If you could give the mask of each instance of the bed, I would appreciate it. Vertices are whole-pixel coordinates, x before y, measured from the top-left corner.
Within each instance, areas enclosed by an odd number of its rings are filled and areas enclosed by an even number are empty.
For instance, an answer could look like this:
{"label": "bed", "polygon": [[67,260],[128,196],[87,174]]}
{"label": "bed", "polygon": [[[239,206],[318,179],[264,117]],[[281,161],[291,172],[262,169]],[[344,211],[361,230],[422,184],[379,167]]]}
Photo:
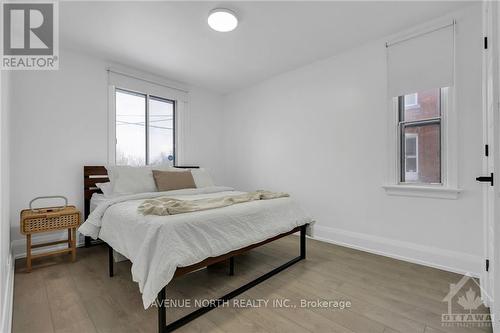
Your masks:
{"label": "bed", "polygon": [[[167,216],[157,216],[143,215],[138,212],[138,206],[146,200],[153,198],[166,197],[182,200],[192,200],[233,196],[243,193],[227,187],[215,186],[200,188],[126,195],[106,200],[96,194],[101,192],[95,185],[108,180],[106,167],[100,166],[84,166],[85,223],[78,230],[88,237],[102,240],[109,247],[109,276],[113,277],[113,249],[127,258],[132,262],[132,277],[139,285],[145,309],[153,303],[158,307],[158,331],[162,333],[172,331],[249,289],[306,257],[306,232],[310,232],[312,222],[290,198],[281,198],[248,202],[227,207]],[[229,273],[234,274],[234,257],[259,246],[297,232],[300,233],[299,244],[299,255],[286,263],[223,296],[208,306],[200,308],[185,316],[167,325],[166,310],[166,286],[172,279],[222,261],[229,261],[230,266]]]}

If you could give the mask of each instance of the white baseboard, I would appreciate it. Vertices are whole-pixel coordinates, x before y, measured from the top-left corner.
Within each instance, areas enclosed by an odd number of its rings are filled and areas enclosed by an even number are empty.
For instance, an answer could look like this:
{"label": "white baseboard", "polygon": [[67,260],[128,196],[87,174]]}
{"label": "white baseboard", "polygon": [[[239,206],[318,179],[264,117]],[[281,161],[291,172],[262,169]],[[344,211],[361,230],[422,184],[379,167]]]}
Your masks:
{"label": "white baseboard", "polygon": [[[34,244],[50,242],[63,240],[67,239],[67,231],[65,230],[60,233],[46,233],[36,234],[32,235],[32,243]],[[26,256],[26,238],[13,240],[11,243],[14,259],[25,258]],[[56,245],[34,249],[32,251],[34,254],[42,252],[67,248],[67,244],[58,244]],[[77,247],[80,247],[84,245],[83,237],[77,237]]]}
{"label": "white baseboard", "polygon": [[314,227],[314,239],[331,243],[355,249],[418,264],[456,273],[464,275],[466,273],[479,278],[482,267],[482,257],[459,252],[402,241],[372,235],[316,225]]}
{"label": "white baseboard", "polygon": [[7,268],[8,269],[5,294],[2,300],[2,309],[3,309],[2,313],[0,331],[6,333],[10,333],[12,328],[13,301],[14,279],[14,260],[12,254],[8,258]]}
{"label": "white baseboard", "polygon": [[[402,241],[361,233],[323,226],[315,224],[314,229],[314,239],[364,251],[422,265],[436,268],[460,274],[469,274],[475,277],[479,277],[482,269],[482,257],[459,252]],[[32,244],[62,240],[67,237],[66,231],[59,234],[39,234],[32,237]],[[24,258],[26,255],[26,239],[18,239],[11,242],[14,259]],[[33,253],[50,250],[62,249],[66,247],[66,244],[59,244],[51,247],[33,250]],[[80,237],[76,246],[84,246],[83,237]]]}

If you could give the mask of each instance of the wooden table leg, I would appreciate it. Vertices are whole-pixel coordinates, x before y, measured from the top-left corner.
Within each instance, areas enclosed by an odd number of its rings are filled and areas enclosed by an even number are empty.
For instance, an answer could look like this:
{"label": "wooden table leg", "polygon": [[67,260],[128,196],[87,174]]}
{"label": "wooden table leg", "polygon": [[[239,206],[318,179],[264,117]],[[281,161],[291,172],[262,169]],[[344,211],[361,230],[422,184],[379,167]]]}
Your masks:
{"label": "wooden table leg", "polygon": [[71,230],[73,229],[69,228],[67,229],[68,237],[68,248],[71,248],[72,246],[72,241]]}
{"label": "wooden table leg", "polygon": [[27,234],[26,237],[26,258],[27,268],[27,272],[31,272],[32,268],[31,259],[31,234]]}
{"label": "wooden table leg", "polygon": [[72,261],[74,262],[76,259],[76,228],[72,228],[71,231],[71,235],[72,235],[71,239],[72,243]]}

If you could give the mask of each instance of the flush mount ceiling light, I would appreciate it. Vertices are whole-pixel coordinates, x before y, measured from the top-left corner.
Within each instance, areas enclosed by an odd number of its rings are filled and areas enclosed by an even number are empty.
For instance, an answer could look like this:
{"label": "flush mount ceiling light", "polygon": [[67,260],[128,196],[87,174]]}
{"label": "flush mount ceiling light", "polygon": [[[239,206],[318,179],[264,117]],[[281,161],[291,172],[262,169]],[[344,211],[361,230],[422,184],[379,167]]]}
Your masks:
{"label": "flush mount ceiling light", "polygon": [[208,25],[214,30],[220,32],[228,32],[234,30],[238,24],[238,20],[235,13],[230,10],[222,8],[217,8],[212,10],[209,14],[208,19]]}

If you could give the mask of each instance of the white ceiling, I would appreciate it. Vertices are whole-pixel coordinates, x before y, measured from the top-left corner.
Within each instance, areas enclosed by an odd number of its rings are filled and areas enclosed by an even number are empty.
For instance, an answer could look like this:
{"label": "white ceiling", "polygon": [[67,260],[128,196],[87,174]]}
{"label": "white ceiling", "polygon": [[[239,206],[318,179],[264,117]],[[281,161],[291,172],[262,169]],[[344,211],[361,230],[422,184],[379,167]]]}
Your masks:
{"label": "white ceiling", "polygon": [[[60,2],[60,47],[97,55],[108,60],[124,64],[193,85],[201,86],[222,93],[227,93],[253,84],[277,74],[341,52],[377,38],[388,35],[440,16],[471,3],[457,1],[435,2],[377,2],[373,1],[367,2],[282,2]],[[211,30],[206,23],[208,11],[217,7],[230,8],[238,13],[241,23],[235,31],[227,33],[218,33]]]}

